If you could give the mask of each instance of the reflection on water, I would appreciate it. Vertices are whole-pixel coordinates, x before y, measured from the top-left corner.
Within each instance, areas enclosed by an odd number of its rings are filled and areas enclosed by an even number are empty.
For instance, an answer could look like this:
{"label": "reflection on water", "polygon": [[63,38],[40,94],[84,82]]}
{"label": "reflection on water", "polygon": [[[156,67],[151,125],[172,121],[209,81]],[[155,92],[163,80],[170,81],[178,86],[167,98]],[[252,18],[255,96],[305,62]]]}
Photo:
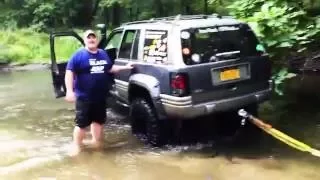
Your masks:
{"label": "reflection on water", "polygon": [[[61,99],[55,99],[52,90],[49,72],[32,72],[0,73],[0,179],[93,179],[97,180],[104,179],[188,179],[221,180],[238,179],[242,180],[259,179],[279,179],[286,180],[297,179],[301,180],[320,179],[319,171],[320,167],[319,159],[297,151],[266,135],[262,140],[260,148],[240,150],[221,147],[215,144],[197,144],[176,146],[170,145],[164,149],[150,148],[142,143],[130,134],[130,127],[126,121],[126,114],[119,114],[108,108],[109,120],[105,130],[105,148],[99,152],[88,149],[77,158],[67,158],[65,154],[71,140],[71,134],[73,126],[73,105],[66,103]],[[288,82],[287,95],[282,97],[276,97],[270,102],[265,103],[261,108],[261,117],[270,122],[277,128],[315,147],[320,148],[320,112],[318,111],[320,87],[316,87],[319,78],[304,79],[302,82],[299,78]],[[189,133],[195,133],[202,130],[190,122]],[[226,157],[230,155],[233,157],[231,161]],[[300,87],[305,87],[303,92]],[[198,124],[203,121],[197,120]]]}

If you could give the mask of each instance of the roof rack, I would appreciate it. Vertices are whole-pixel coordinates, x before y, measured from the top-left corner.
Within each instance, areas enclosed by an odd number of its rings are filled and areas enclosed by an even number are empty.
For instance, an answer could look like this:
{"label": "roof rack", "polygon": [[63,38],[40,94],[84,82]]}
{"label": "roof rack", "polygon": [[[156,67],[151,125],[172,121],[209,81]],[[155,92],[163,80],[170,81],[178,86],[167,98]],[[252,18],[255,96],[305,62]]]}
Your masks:
{"label": "roof rack", "polygon": [[162,17],[156,18],[152,18],[152,20],[168,20],[166,21],[175,20],[183,20],[200,19],[215,18],[219,18],[223,17],[217,14],[205,15],[206,14],[192,15],[183,15],[179,14],[175,16]]}
{"label": "roof rack", "polygon": [[194,15],[183,15],[179,14],[175,16],[162,17],[156,18],[152,18],[148,20],[135,21],[131,22],[124,23],[121,25],[128,25],[135,24],[148,23],[161,22],[165,22],[170,23],[170,21],[185,20],[200,19],[217,18],[222,18],[222,16],[217,14],[205,15],[206,14]]}
{"label": "roof rack", "polygon": [[152,23],[156,21],[150,20],[142,20],[140,21],[135,21],[122,23],[122,25],[129,25],[134,24],[147,23]]}

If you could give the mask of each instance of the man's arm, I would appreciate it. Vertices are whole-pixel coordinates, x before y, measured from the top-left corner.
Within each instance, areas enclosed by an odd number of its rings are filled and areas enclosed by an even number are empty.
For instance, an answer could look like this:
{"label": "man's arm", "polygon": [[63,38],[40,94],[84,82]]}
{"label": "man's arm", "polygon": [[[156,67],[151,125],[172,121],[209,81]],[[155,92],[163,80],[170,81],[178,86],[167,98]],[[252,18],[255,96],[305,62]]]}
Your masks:
{"label": "man's arm", "polygon": [[74,102],[75,101],[75,97],[73,84],[74,78],[75,64],[75,60],[77,57],[75,53],[68,62],[67,64],[65,76],[66,95],[66,101],[70,102]]}
{"label": "man's arm", "polygon": [[75,65],[75,61],[77,57],[77,56],[76,52],[70,59],[67,64],[66,68],[65,79],[65,83],[67,92],[73,92],[73,85],[74,77]]}
{"label": "man's arm", "polygon": [[74,73],[70,70],[66,70],[65,77],[65,82],[67,94],[69,92],[73,92],[73,87]]}
{"label": "man's arm", "polygon": [[[131,62],[127,63],[127,64],[123,66],[112,64],[112,65],[109,71],[107,72],[114,74],[120,72],[120,71],[129,70],[133,69],[133,64],[134,63]],[[106,60],[107,58],[109,62],[111,62],[110,59],[109,55],[105,52],[107,51],[101,51],[104,53]]]}
{"label": "man's arm", "polygon": [[117,65],[113,65],[109,72],[112,73],[117,73],[121,71],[128,70],[134,69],[133,68],[133,67],[132,63],[128,63],[128,64],[123,66]]}

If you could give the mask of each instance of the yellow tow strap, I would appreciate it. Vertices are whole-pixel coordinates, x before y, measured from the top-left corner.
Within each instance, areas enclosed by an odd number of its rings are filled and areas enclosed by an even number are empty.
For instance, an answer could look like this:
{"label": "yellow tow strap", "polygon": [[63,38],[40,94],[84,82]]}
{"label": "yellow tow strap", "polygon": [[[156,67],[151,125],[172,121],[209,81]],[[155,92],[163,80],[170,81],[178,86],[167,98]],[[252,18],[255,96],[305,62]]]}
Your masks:
{"label": "yellow tow strap", "polygon": [[246,112],[246,111],[242,109],[238,111],[239,116],[240,116],[249,120],[249,121],[257,126],[266,132],[271,135],[275,138],[285,143],[294,148],[304,152],[308,152],[312,154],[314,156],[320,157],[320,151],[309,146],[287,135],[274,128],[270,125],[266,123],[265,123],[261,120]]}

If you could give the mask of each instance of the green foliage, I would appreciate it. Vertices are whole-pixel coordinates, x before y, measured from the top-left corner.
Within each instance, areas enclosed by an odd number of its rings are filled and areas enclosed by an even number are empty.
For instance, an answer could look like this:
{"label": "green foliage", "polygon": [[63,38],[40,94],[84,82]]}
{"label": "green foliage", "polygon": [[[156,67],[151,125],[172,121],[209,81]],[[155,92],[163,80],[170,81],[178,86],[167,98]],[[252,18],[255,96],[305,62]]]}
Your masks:
{"label": "green foliage", "polygon": [[128,6],[130,7],[134,0],[101,0],[100,5],[106,7],[110,7],[116,3],[118,3],[123,6]]}
{"label": "green foliage", "polygon": [[24,7],[28,9],[32,9],[33,10],[34,18],[33,18],[31,27],[36,30],[39,31],[46,28],[50,23],[50,21],[54,13],[57,9],[54,3],[43,3],[39,4],[38,1],[34,0],[31,1],[27,1],[26,5]]}
{"label": "green foliage", "polygon": [[278,0],[238,0],[229,6],[232,15],[244,21],[248,22],[260,38],[270,54],[281,62],[289,52],[301,52],[306,49],[306,45],[312,43],[320,32],[319,23],[317,23],[316,18],[309,17],[306,12],[301,3],[292,1]]}
{"label": "green foliage", "polygon": [[[50,51],[49,38],[48,34],[44,33],[36,33],[30,29],[22,29],[14,31],[8,30],[4,30],[0,31],[0,49],[1,47],[0,56],[0,62],[13,62],[18,64],[37,63],[50,63]],[[58,47],[56,50],[58,60],[67,60],[74,51],[80,47],[80,43],[76,40],[67,38],[56,39],[55,46]]]}
{"label": "green foliage", "polygon": [[88,1],[82,0],[83,2],[78,3],[78,1],[72,0],[65,0],[61,1],[49,0],[44,1],[42,0],[18,0],[16,1],[8,1],[0,2],[0,9],[5,11],[0,12],[0,25],[5,28],[17,28],[15,27],[22,28],[30,27],[37,31],[42,31],[47,30],[52,27],[59,26],[71,27],[76,21],[74,18],[81,17],[82,13],[81,12],[82,8],[86,5],[84,2],[90,2]]}
{"label": "green foliage", "polygon": [[284,94],[282,89],[283,87],[284,81],[291,78],[296,77],[296,74],[292,73],[289,73],[287,69],[288,68],[281,68],[281,70],[274,74],[272,78],[272,79],[274,82],[274,87],[275,85],[274,89],[275,91],[278,95],[282,95]]}
{"label": "green foliage", "polygon": [[232,15],[244,21],[249,23],[258,36],[270,55],[276,66],[282,67],[280,71],[276,72],[273,77],[275,84],[275,92],[280,95],[283,95],[282,88],[284,81],[295,76],[296,75],[288,72],[284,65],[285,65],[291,55],[296,55],[300,53],[307,53],[308,46],[313,43],[319,38],[320,32],[320,18],[308,15],[306,7],[311,5],[300,1],[288,0],[238,0],[228,6]]}

